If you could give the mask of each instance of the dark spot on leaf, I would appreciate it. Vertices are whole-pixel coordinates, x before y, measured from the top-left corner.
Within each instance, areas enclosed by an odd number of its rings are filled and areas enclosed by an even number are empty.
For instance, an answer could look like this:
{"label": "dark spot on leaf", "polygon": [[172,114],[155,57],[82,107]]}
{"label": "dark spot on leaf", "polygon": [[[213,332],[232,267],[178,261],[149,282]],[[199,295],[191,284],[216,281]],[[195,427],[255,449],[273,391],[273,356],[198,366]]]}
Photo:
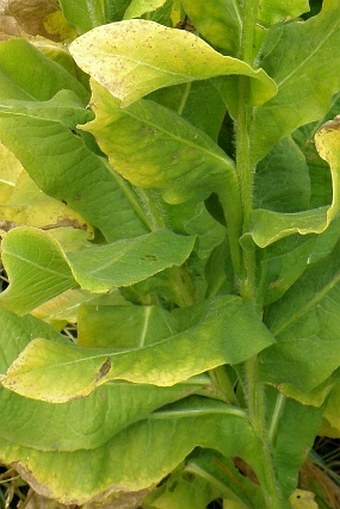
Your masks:
{"label": "dark spot on leaf", "polygon": [[259,484],[259,482],[255,472],[250,466],[249,464],[245,462],[242,458],[238,457],[233,457],[233,462],[235,466],[242,475],[248,478],[253,482],[256,484]]}
{"label": "dark spot on leaf", "polygon": [[111,367],[111,360],[108,358],[101,366],[96,376],[96,381],[98,381],[102,378],[110,371]]}
{"label": "dark spot on leaf", "polygon": [[146,261],[157,261],[157,256],[152,254],[147,254],[143,256],[139,259]]}

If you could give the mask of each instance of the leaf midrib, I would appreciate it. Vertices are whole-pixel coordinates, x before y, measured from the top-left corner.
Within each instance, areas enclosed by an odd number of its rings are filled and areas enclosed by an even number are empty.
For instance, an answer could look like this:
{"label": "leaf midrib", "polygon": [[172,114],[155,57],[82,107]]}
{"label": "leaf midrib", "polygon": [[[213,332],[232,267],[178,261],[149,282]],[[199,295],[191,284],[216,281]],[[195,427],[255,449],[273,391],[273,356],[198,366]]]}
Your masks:
{"label": "leaf midrib", "polygon": [[225,414],[243,418],[248,421],[246,412],[240,408],[228,406],[226,404],[225,408],[216,408],[194,409],[172,410],[167,411],[163,410],[155,411],[148,416],[148,420],[157,420],[173,418],[189,418],[193,416],[209,415],[214,414]]}

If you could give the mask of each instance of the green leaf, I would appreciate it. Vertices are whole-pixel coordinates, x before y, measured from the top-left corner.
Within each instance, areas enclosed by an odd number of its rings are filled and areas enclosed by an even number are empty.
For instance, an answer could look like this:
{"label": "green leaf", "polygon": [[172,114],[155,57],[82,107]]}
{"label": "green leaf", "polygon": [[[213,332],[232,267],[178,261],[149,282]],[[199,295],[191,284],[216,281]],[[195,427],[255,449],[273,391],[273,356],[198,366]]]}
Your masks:
{"label": "green leaf", "polygon": [[115,352],[105,350],[78,348],[72,345],[61,347],[43,338],[32,341],[0,381],[4,386],[27,397],[56,402],[62,402],[78,396],[90,394],[97,386],[112,380],[125,380],[137,383],[146,383],[161,386],[170,386],[225,363],[237,364],[249,358],[273,342],[272,336],[259,319],[252,306],[235,296],[225,296],[191,309],[190,322],[187,329],[156,344],[124,352]]}
{"label": "green leaf", "polygon": [[138,18],[147,13],[149,13],[157,9],[163,5],[167,0],[132,0],[124,15],[124,20],[129,19]]}
{"label": "green leaf", "polygon": [[65,337],[60,334],[53,328],[47,324],[29,315],[21,317],[14,313],[0,306],[0,322],[1,326],[0,341],[1,348],[0,367],[0,372],[4,373],[11,363],[16,359],[19,354],[29,343],[33,337],[43,336],[47,339],[59,343],[64,344],[69,342]]}
{"label": "green leaf", "polygon": [[[264,157],[271,146],[300,126],[323,117],[328,110],[334,93],[338,91],[340,84],[340,53],[333,50],[340,46],[340,20],[337,0],[325,0],[320,14],[311,18],[305,22],[297,21],[283,25],[271,29],[265,44],[261,51],[262,55],[261,64],[266,72],[274,79],[278,87],[278,94],[264,105],[255,109],[251,130],[252,160],[254,164]],[[299,48],[293,55],[292,48]],[[320,80],[320,76],[327,76],[327,79]],[[332,54],[332,65],[328,64]],[[315,89],[315,82],[320,85]]]}
{"label": "green leaf", "polygon": [[292,18],[295,18],[306,12],[310,9],[308,0],[260,0],[259,5],[259,11],[258,15],[261,22],[268,25],[275,24],[279,23],[283,21],[288,21]]}
{"label": "green leaf", "polygon": [[339,254],[339,242],[330,255],[324,258],[320,262],[313,264],[279,301],[270,307],[267,315],[266,322],[272,332],[277,339],[277,343],[260,354],[260,361],[263,379],[275,383],[289,383],[306,392],[316,387],[326,380],[340,364],[340,333],[339,316],[340,294]]}
{"label": "green leaf", "polygon": [[[0,80],[8,80],[9,85],[8,90],[2,86],[0,88],[0,99],[16,99],[45,101],[51,99],[56,93],[62,89],[66,89],[71,90],[80,97],[85,104],[88,99],[88,92],[83,86],[73,75],[68,72],[60,65],[50,60],[44,56],[32,45],[23,39],[17,39],[13,38],[0,43]],[[36,73],[39,68],[39,74]]]}
{"label": "green leaf", "polygon": [[204,479],[185,470],[180,469],[177,473],[176,470],[167,480],[154,490],[151,493],[143,502],[143,509],[183,509],[183,505],[187,509],[206,509],[207,505],[214,500],[220,497],[221,494],[219,489],[211,484],[208,480]]}
{"label": "green leaf", "polygon": [[330,207],[322,207],[301,212],[289,213],[285,214],[273,211],[261,209],[255,209],[252,214],[251,219],[250,233],[257,246],[264,247],[288,235],[295,233],[299,233],[303,235],[314,233],[321,233],[325,231],[340,209],[340,118],[336,117],[333,121],[328,122],[316,133],[315,142],[320,156],[329,163],[333,185],[333,198]]}
{"label": "green leaf", "polygon": [[263,252],[263,258],[261,261],[261,274],[259,287],[258,291],[259,299],[267,306],[278,300],[295,282],[303,273],[306,269],[310,260],[310,253],[315,241],[315,236],[307,239],[301,237],[297,235],[292,236],[273,244]]}
{"label": "green leaf", "polygon": [[92,301],[98,297],[84,291],[76,289],[71,289],[53,298],[39,306],[32,311],[33,316],[52,325],[56,328],[62,329],[67,323],[77,324],[79,308],[83,305]]}
{"label": "green leaf", "polygon": [[[190,400],[155,413],[148,418],[126,428],[100,447],[92,450],[80,450],[73,452],[63,452],[55,451],[45,452],[1,441],[1,460],[7,463],[15,463],[17,472],[28,480],[36,491],[57,499],[66,504],[74,503],[81,504],[101,495],[108,490],[112,492],[123,492],[140,490],[155,484],[170,472],[197,446],[216,449],[226,456],[238,456],[244,458],[256,471],[259,478],[263,479],[263,467],[261,461],[261,446],[255,437],[253,430],[240,411],[221,403],[209,401],[204,398]],[[53,477],[49,468],[53,464]],[[148,461],[144,462],[147,454]]]}
{"label": "green leaf", "polygon": [[0,139],[19,159],[31,177],[42,191],[51,196],[66,203],[74,210],[80,213],[90,224],[99,228],[108,240],[130,237],[144,233],[148,230],[149,224],[135,194],[121,177],[111,169],[103,157],[98,156],[90,150],[76,129],[77,122],[85,122],[89,114],[79,103],[78,99],[69,91],[62,91],[49,102],[7,101],[0,105]]}
{"label": "green leaf", "polygon": [[2,247],[2,259],[10,280],[10,286],[0,296],[0,301],[7,307],[19,313],[27,312],[67,290],[79,286],[94,293],[106,292],[114,287],[128,286],[141,281],[169,267],[176,265],[182,265],[194,247],[195,238],[181,236],[166,230],[159,230],[149,234],[131,239],[122,240],[109,245],[90,247],[71,252],[66,255],[62,247],[50,234],[31,228],[24,227],[14,229],[6,235]]}
{"label": "green leaf", "polygon": [[7,202],[13,192],[17,181],[23,169],[20,163],[14,155],[0,142],[0,206],[2,209],[2,205]]}
{"label": "green leaf", "polygon": [[122,20],[127,9],[131,2],[131,0],[108,0],[108,5],[107,3],[109,17],[109,21],[118,21]]}
{"label": "green leaf", "polygon": [[10,231],[3,240],[1,246],[2,260],[10,281],[9,287],[0,294],[0,304],[7,308],[20,314],[24,314],[57,295],[69,289],[77,287],[70,268],[61,249],[52,236],[47,233],[31,228],[22,227]]}
{"label": "green leaf", "polygon": [[254,186],[254,195],[255,201],[254,208],[258,208],[290,213],[308,209],[309,205],[310,191],[310,186],[309,169],[303,154],[299,149],[292,139],[289,137],[282,140],[274,146],[265,158],[257,165]]}
{"label": "green leaf", "polygon": [[[98,27],[75,40],[70,46],[70,52],[81,69],[88,73],[126,106],[151,92],[160,88],[223,75],[243,75],[251,77],[251,100],[257,104],[262,104],[276,93],[276,85],[262,69],[254,70],[245,62],[218,53],[201,39],[187,31],[169,28],[147,20],[127,20]],[[125,36],[129,32],[129,39]]]}
{"label": "green leaf", "polygon": [[57,222],[42,228],[43,232],[45,230],[49,232],[52,237],[57,241],[64,253],[81,250],[88,248],[90,244],[89,241],[93,240],[93,236],[83,229],[77,221],[69,218],[65,218],[65,221],[61,220],[59,224]]}
{"label": "green leaf", "polygon": [[311,264],[315,263],[324,257],[330,254],[333,249],[340,238],[340,217],[338,216],[322,234],[303,237],[297,235],[293,235],[273,244],[264,250],[261,262],[261,274],[258,292],[259,300],[264,302],[264,305],[268,305],[279,299],[304,272]]}
{"label": "green leaf", "polygon": [[58,42],[53,41],[41,38],[38,38],[28,41],[41,53],[50,60],[60,65],[68,72],[72,75],[79,81],[88,89],[88,83],[87,76],[78,68],[64,43]]}
{"label": "green leaf", "polygon": [[[86,347],[97,348],[113,348],[117,349],[136,348],[140,348],[156,342],[173,335],[177,332],[177,324],[173,315],[167,311],[157,306],[125,306],[93,305],[81,305],[78,317],[78,345]],[[125,323],[129,323],[128,330]]]}
{"label": "green leaf", "polygon": [[[215,78],[201,81],[195,81],[193,82],[160,89],[150,94],[148,98],[178,113],[195,127],[206,133],[212,139],[217,142],[223,120],[226,110],[222,94],[217,85],[220,85],[222,78]],[[204,96],[204,102],[201,101]]]}
{"label": "green leaf", "polygon": [[[243,4],[238,0],[215,0],[211,2],[203,0],[181,0],[182,5],[194,26],[203,37],[213,45],[225,50],[232,56],[238,56],[240,49],[241,39],[241,35],[243,27]],[[276,24],[291,18],[294,18],[309,10],[309,5],[308,0],[260,0],[257,14],[260,25],[256,27],[256,31],[257,45],[259,45],[265,34],[261,25],[269,25]]]}
{"label": "green leaf", "polygon": [[[60,404],[53,404],[25,398],[5,389],[0,388],[0,409],[4,416],[0,433],[0,439],[7,440],[19,445],[42,451],[52,451],[56,449],[63,451],[90,450],[99,447],[121,430],[135,422],[144,419],[155,410],[167,404],[196,391],[205,384],[202,379],[201,383],[181,384],[168,388],[160,388],[155,386],[118,383],[99,388],[94,393],[87,397]],[[44,433],[48,427],[50,433]]]}
{"label": "green leaf", "polygon": [[106,1],[100,0],[59,0],[64,17],[68,20],[68,22],[74,26],[80,34],[86,32],[99,25],[103,25],[107,22],[106,15]]}
{"label": "green leaf", "polygon": [[323,124],[332,119],[340,112],[340,92],[334,96],[334,97],[330,108],[325,117],[316,122],[313,122],[301,127],[293,133],[294,140],[298,145],[305,156],[309,169],[311,184],[311,196],[310,207],[315,208],[329,204],[332,200],[332,183],[328,165],[320,156],[317,151],[315,146],[314,137],[317,132]]}
{"label": "green leaf", "polygon": [[206,297],[213,297],[213,296],[225,293],[231,293],[233,289],[234,277],[230,256],[228,243],[224,241],[213,250],[205,266],[204,273],[207,284]]}
{"label": "green leaf", "polygon": [[68,258],[74,277],[83,289],[96,293],[108,291],[113,287],[130,286],[147,278],[169,267],[182,265],[192,251],[195,242],[195,238],[178,235],[168,230],[164,229],[131,239],[124,239],[108,245],[93,247],[84,250],[68,253]]}
{"label": "green leaf", "polygon": [[319,408],[324,404],[334,386],[335,382],[333,378],[336,378],[336,373],[335,373],[321,384],[313,389],[307,392],[297,388],[297,387],[290,384],[280,384],[279,389],[282,394],[299,402],[304,405],[311,406]]}
{"label": "green leaf", "polygon": [[[95,392],[87,397],[60,404],[53,404],[25,398],[3,388],[0,389],[0,409],[3,415],[0,435],[0,439],[7,440],[19,445],[42,451],[76,451],[80,449],[89,451],[102,445],[123,429],[131,424],[147,417],[155,410],[198,390],[205,384],[203,380],[199,383],[179,384],[173,387],[162,388],[148,385],[138,385],[126,383],[117,383],[98,388]],[[44,431],[49,428],[48,434]]]}
{"label": "green leaf", "polygon": [[[94,135],[100,147],[109,157],[110,163],[120,174],[134,185],[144,188],[155,188],[160,189],[165,200],[174,204],[193,199],[200,200],[217,188],[226,185],[228,180],[235,180],[234,163],[208,136],[195,128],[175,113],[151,101],[141,100],[127,108],[122,109],[119,102],[103,87],[92,80],[91,85],[93,91],[92,106],[97,118],[81,128]],[[163,150],[158,150],[161,144]]]}
{"label": "green leaf", "polygon": [[[155,386],[137,385],[119,382],[100,388],[87,398],[77,399],[65,404],[52,404],[24,398],[4,388],[0,387],[0,408],[2,419],[0,434],[1,439],[8,440],[20,445],[42,450],[61,450],[73,451],[79,449],[93,449],[103,444],[115,434],[130,424],[146,417],[157,408],[189,394],[210,382],[207,378],[190,384],[180,385],[169,388],[159,388]],[[2,333],[0,335],[0,372],[5,372],[9,365],[29,343],[33,337],[44,335],[51,341],[67,344],[69,341],[47,325],[29,316],[20,317],[0,307],[0,321]],[[48,428],[49,433],[43,432]]]}
{"label": "green leaf", "polygon": [[298,473],[304,461],[309,450],[313,445],[322,416],[322,410],[309,406],[304,405],[292,399],[286,398],[276,391],[274,388],[269,389],[270,397],[267,406],[269,434],[272,442],[275,467],[278,473],[278,477],[285,501],[287,500],[297,486]]}
{"label": "green leaf", "polygon": [[204,38],[214,45],[225,50],[233,56],[237,56],[239,50],[242,30],[242,14],[240,5],[238,0],[215,0],[211,3],[204,0],[181,0],[182,5],[195,27]]}
{"label": "green leaf", "polygon": [[[214,488],[219,490],[220,494],[219,498],[223,498],[226,509],[249,509],[250,507],[259,508],[264,507],[265,503],[264,497],[261,493],[259,485],[255,483],[255,474],[240,461],[239,458],[229,458],[213,450],[204,450],[200,449],[191,454],[186,463],[185,470],[193,475],[196,475],[209,482]],[[248,475],[241,471],[243,465]],[[237,468],[240,464],[241,468]]]}
{"label": "green leaf", "polygon": [[[226,236],[226,229],[209,214],[203,203],[199,203],[194,207],[188,207],[191,212],[190,216],[185,217],[185,215],[181,216],[185,219],[184,224],[185,231],[189,234],[198,236],[197,254],[199,258],[205,261],[211,253],[215,247],[225,240]],[[178,213],[180,213],[179,209]]]}

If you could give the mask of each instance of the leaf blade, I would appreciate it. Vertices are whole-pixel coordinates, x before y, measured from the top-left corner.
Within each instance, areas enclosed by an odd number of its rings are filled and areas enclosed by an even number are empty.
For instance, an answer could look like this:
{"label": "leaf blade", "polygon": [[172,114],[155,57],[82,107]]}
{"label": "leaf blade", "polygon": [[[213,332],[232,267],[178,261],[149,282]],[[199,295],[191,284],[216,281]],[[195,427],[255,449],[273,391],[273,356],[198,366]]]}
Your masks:
{"label": "leaf blade", "polygon": [[3,240],[1,248],[2,254],[2,259],[11,283],[7,289],[0,294],[0,303],[7,308],[20,314],[24,314],[57,295],[69,289],[77,287],[70,268],[60,247],[53,237],[36,229],[26,227],[22,227],[10,231]]}
{"label": "leaf blade", "polygon": [[315,135],[315,141],[317,149],[321,157],[329,163],[332,180],[333,192],[332,203],[328,206],[320,207],[316,209],[293,213],[283,213],[261,209],[254,209],[251,219],[250,234],[257,245],[263,248],[276,241],[286,236],[294,233],[298,233],[302,235],[313,233],[319,234],[325,231],[338,212],[340,207],[340,159],[339,155],[340,137],[340,120],[338,116],[335,119],[324,124]]}
{"label": "leaf blade", "polygon": [[[199,200],[218,187],[236,179],[234,163],[207,135],[196,129],[175,113],[151,101],[142,100],[122,110],[119,103],[105,88],[92,81],[91,86],[93,91],[92,102],[96,118],[81,128],[92,133],[103,151],[108,154],[112,166],[135,186],[160,189],[165,200],[174,204],[193,199]],[[158,150],[161,143],[163,150]]]}
{"label": "leaf blade", "polygon": [[[129,384],[119,382],[100,388],[87,398],[77,399],[65,404],[51,404],[22,397],[0,386],[0,409],[2,416],[0,439],[11,441],[19,446],[24,446],[43,451],[49,451],[57,449],[61,451],[74,451],[78,449],[90,450],[99,447],[117,433],[132,423],[145,418],[156,409],[198,390],[210,381],[203,377],[201,381],[197,381],[190,385],[175,386],[171,388],[158,388],[154,386]],[[67,344],[68,340],[53,328],[31,316],[20,317],[0,306],[0,372],[4,373],[11,363],[30,342],[33,338],[43,335],[52,342]],[[48,428],[49,433],[43,432]]]}
{"label": "leaf blade", "polygon": [[238,297],[228,296],[215,299],[209,304],[197,307],[189,328],[183,332],[142,349],[136,349],[125,352],[112,353],[108,350],[81,349],[70,346],[64,348],[43,339],[35,339],[17,359],[1,381],[4,386],[23,395],[43,400],[59,402],[66,401],[76,396],[90,394],[95,387],[111,380],[122,379],[137,383],[149,383],[160,386],[170,386],[225,363],[239,363],[271,344],[274,339],[259,319],[251,306]]}
{"label": "leaf blade", "polygon": [[[312,265],[281,299],[270,308],[266,322],[277,339],[277,343],[259,355],[263,379],[270,380],[274,383],[292,384],[302,391],[310,391],[322,383],[339,367],[340,359],[340,331],[338,318],[340,298],[340,278],[338,262],[339,258],[339,242],[330,254],[319,262]],[[314,352],[318,352],[317,359]]]}
{"label": "leaf blade", "polygon": [[74,252],[67,255],[74,276],[82,288],[94,292],[104,292],[109,290],[113,287],[130,286],[160,272],[166,268],[182,265],[194,248],[195,238],[178,235],[166,229],[162,229],[151,233],[130,239],[121,240],[111,244]]}
{"label": "leaf blade", "polygon": [[[0,139],[13,152],[42,191],[59,200],[65,202],[100,230],[108,240],[136,235],[149,231],[149,224],[135,194],[128,184],[115,172],[111,169],[105,159],[92,152],[76,131],[76,122],[84,122],[87,116],[72,95],[64,91],[50,101],[36,102],[9,101],[0,106]],[[121,216],[117,221],[117,210]],[[78,182],[83,182],[80,190]]]}
{"label": "leaf blade", "polygon": [[[340,43],[340,20],[338,14],[338,5],[332,0],[325,0],[323,4],[323,8],[320,14],[311,18],[305,22],[295,22],[272,29],[271,34],[263,50],[265,55],[261,62],[264,68],[276,82],[278,86],[278,92],[276,96],[255,111],[251,129],[252,160],[254,164],[262,159],[272,145],[302,125],[324,117],[329,108],[334,93],[338,92],[340,84],[339,80],[340,59],[338,53],[332,61],[332,67],[329,66],[329,56]],[[295,53],[293,59],[289,49],[295,44],[300,50]],[[320,81],[321,75],[327,75],[329,79]],[[262,132],[266,132],[266,137],[262,136]],[[313,87],[318,82],[318,88]],[[306,95],[310,100],[305,101]]]}
{"label": "leaf blade", "polygon": [[[194,399],[178,407],[174,406],[167,411],[128,427],[101,447],[91,451],[78,450],[73,453],[61,452],[42,452],[1,441],[1,459],[7,463],[15,462],[17,471],[31,484],[36,491],[57,499],[64,503],[73,503],[82,504],[106,492],[133,491],[146,488],[158,482],[169,473],[197,446],[220,450],[225,456],[239,456],[244,458],[256,471],[260,479],[264,478],[261,463],[261,448],[250,425],[243,416],[236,414],[224,404]],[[52,461],[57,475],[51,477],[46,466]],[[61,474],[65,471],[65,465],[69,465],[67,476]],[[150,459],[146,467],[145,462],[146,452]],[[235,433],[239,437],[237,441],[233,440]],[[98,468],[101,472],[100,477],[96,474]],[[150,436],[154,446],[150,448]],[[88,480],[84,486],[84,479]]]}
{"label": "leaf blade", "polygon": [[[267,100],[276,93],[276,85],[262,69],[254,70],[247,64],[239,60],[221,55],[192,33],[162,26],[148,20],[126,20],[121,22],[98,27],[92,31],[85,34],[71,44],[70,51],[79,66],[121,101],[123,106],[127,106],[138,99],[153,91],[165,86],[170,86],[195,80],[200,80],[222,75],[243,74],[252,78],[252,100],[256,103],[261,103]],[[131,36],[126,39],[127,30]],[[134,79],[130,80],[133,72]],[[102,57],[98,62],[98,55]],[[200,59],[196,58],[199,52]]]}

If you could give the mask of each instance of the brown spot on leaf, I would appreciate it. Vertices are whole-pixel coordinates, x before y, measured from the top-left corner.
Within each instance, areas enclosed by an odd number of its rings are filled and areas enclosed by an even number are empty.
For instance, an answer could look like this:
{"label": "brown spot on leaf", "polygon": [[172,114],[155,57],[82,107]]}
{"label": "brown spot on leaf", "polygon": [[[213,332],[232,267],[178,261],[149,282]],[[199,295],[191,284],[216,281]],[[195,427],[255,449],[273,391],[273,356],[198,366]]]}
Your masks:
{"label": "brown spot on leaf", "polygon": [[108,357],[107,359],[101,366],[96,376],[96,381],[98,381],[101,379],[110,371],[111,367],[111,361]]}
{"label": "brown spot on leaf", "polygon": [[241,474],[250,479],[253,483],[258,484],[259,484],[259,482],[255,472],[248,463],[245,462],[242,458],[238,457],[233,457],[233,462],[235,466],[239,471]]}

